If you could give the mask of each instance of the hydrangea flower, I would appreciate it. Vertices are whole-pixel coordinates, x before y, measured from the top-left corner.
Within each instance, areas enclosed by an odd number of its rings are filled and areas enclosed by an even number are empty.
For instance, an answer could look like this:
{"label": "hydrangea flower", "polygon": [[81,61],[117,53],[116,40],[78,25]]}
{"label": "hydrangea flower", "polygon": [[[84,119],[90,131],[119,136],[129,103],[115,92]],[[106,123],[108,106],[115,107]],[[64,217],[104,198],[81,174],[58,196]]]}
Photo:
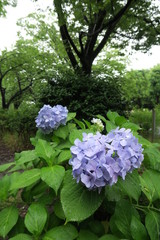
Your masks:
{"label": "hydrangea flower", "polygon": [[69,164],[72,165],[72,170],[73,176],[78,182],[82,182],[88,189],[96,189],[96,187],[100,191],[103,186],[108,185],[112,185],[116,183],[118,179],[118,176],[120,176],[124,179],[127,172],[131,172],[135,168],[139,167],[143,159],[142,148],[135,137],[132,134],[130,130],[120,129],[116,129],[110,133],[106,136],[101,134],[98,131],[96,135],[90,134],[83,133],[83,140],[76,139],[74,143],[75,145],[71,147],[72,158],[70,159]]}
{"label": "hydrangea flower", "polygon": [[138,143],[138,138],[134,137],[130,129],[120,128],[122,129],[117,128],[116,129],[112,131],[106,135],[108,152],[112,153],[113,158],[117,158],[118,163],[119,161],[119,165],[121,168],[121,172],[120,170],[119,174],[124,180],[127,173],[128,172],[132,172],[134,168],[139,168],[142,162],[144,157],[142,153],[143,151],[142,145]]}
{"label": "hydrangea flower", "polygon": [[67,108],[60,105],[55,105],[57,106],[52,107],[49,105],[44,105],[40,110],[37,117],[35,123],[36,121],[36,127],[37,127],[43,131],[44,133],[49,134],[53,129],[57,129],[61,124],[64,125],[65,125],[67,117],[68,112]]}
{"label": "hydrangea flower", "polygon": [[101,120],[99,119],[94,118],[90,121],[94,124],[97,125],[98,130],[97,128],[97,130],[101,132],[103,131],[104,127],[104,126]]}

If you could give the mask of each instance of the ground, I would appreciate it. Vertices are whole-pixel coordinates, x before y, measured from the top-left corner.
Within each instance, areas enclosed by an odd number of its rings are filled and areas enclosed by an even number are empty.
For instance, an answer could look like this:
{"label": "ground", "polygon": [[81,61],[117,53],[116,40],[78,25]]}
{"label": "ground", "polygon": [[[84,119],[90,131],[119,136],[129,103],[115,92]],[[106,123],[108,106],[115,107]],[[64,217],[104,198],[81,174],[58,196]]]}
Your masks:
{"label": "ground", "polygon": [[9,149],[2,141],[0,138],[0,165],[5,164],[3,163],[7,163],[13,161],[14,157],[14,152]]}

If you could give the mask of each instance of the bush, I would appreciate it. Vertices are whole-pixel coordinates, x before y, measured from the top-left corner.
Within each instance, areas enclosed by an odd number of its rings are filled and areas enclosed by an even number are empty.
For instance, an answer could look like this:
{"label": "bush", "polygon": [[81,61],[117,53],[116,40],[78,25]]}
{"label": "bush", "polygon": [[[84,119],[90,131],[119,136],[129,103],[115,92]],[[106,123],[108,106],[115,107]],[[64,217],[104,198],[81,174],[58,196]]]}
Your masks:
{"label": "bush", "polygon": [[123,100],[122,95],[120,83],[120,79],[113,79],[104,75],[97,77],[89,77],[76,75],[71,72],[56,77],[45,86],[39,94],[40,108],[45,104],[49,104],[53,106],[57,104],[60,104],[68,107],[69,111],[77,113],[77,118],[81,119],[83,118],[92,119],[95,115],[99,113],[105,116],[108,110],[116,111],[121,114],[124,114],[127,105],[125,101]]}
{"label": "bush", "polygon": [[[135,109],[131,111],[129,119],[130,119],[130,121],[140,125],[141,129],[142,127],[142,132],[144,133],[149,132],[152,128],[152,110],[146,109]],[[159,127],[160,125],[160,110],[158,105],[155,109],[156,115],[156,127]]]}
{"label": "bush", "polygon": [[[0,181],[0,200],[2,208],[0,212],[0,236],[4,238],[8,237],[10,240],[27,239],[36,239],[87,240],[91,239],[100,240],[123,239],[136,240],[140,239],[151,240],[159,239],[160,219],[159,205],[160,199],[160,189],[159,185],[160,177],[160,153],[158,144],[152,144],[137,133],[140,127],[114,112],[107,112],[108,120],[99,114],[99,118],[104,122],[107,132],[110,132],[109,139],[115,140],[114,147],[120,146],[116,143],[121,142],[121,152],[114,151],[110,159],[110,163],[115,159],[116,168],[108,170],[111,178],[115,179],[112,187],[108,184],[100,189],[100,188],[88,190],[89,186],[85,179],[85,185],[80,182],[78,184],[73,178],[70,164],[73,163],[73,159],[68,163],[69,159],[74,158],[74,170],[77,171],[83,162],[76,161],[84,158],[83,151],[79,151],[82,145],[78,139],[82,140],[82,133],[94,133],[86,136],[89,138],[95,136],[99,123],[93,124],[87,121],[76,121],[74,113],[69,113],[67,117],[67,124],[62,126],[55,130],[49,134],[45,134],[38,130],[36,136],[30,140],[34,146],[34,150],[24,151],[15,155],[15,161],[11,163],[0,166],[0,172],[6,172],[6,174]],[[118,174],[117,167],[119,166],[122,171],[128,171],[127,168],[120,167],[120,154],[124,154],[123,164],[127,167],[128,161],[136,168],[138,167],[137,162],[141,147],[133,136],[134,135],[143,146],[144,161],[141,167],[126,175],[124,180],[119,176],[117,184],[113,172]],[[115,138],[111,131],[117,127],[131,129],[133,134],[131,142],[124,138],[122,133],[121,138]],[[95,149],[92,142],[86,147],[81,149],[89,149],[86,153],[89,159],[95,159],[93,153]],[[105,149],[97,149],[99,152],[96,158],[101,158],[101,151],[105,154],[109,154],[107,144]],[[79,147],[77,152],[77,148],[71,148],[74,144]],[[86,172],[76,172],[77,176],[80,174],[87,173]],[[95,179],[100,178],[99,173],[94,179],[96,185]],[[104,129],[103,136],[105,138],[106,131]],[[41,122],[44,130],[45,123]],[[46,122],[48,125],[48,119],[44,118]],[[129,156],[124,153],[132,153]],[[94,170],[89,173],[93,174]],[[126,134],[130,134],[128,130]],[[125,163],[125,159],[129,158]]]}
{"label": "bush", "polygon": [[30,147],[30,143],[29,138],[33,135],[35,134],[36,130],[34,122],[38,112],[38,108],[33,104],[25,103],[26,102],[22,103],[18,109],[15,109],[13,105],[12,104],[8,110],[4,109],[6,110],[1,109],[0,112],[0,127],[1,131],[0,132],[1,138],[4,142],[5,144],[9,146],[10,149],[17,151]]}

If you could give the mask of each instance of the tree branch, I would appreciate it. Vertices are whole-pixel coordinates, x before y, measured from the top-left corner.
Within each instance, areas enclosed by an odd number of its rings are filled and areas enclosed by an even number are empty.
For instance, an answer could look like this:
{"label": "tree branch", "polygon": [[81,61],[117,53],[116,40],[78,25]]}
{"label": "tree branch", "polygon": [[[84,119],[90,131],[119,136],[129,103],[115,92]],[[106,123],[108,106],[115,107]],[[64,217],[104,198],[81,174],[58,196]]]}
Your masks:
{"label": "tree branch", "polygon": [[7,70],[3,73],[1,77],[2,77],[2,80],[4,78],[7,73],[23,65],[24,64],[19,64],[19,65],[12,67]]}
{"label": "tree branch", "polygon": [[23,95],[21,94],[32,86],[32,80],[29,85],[22,89],[18,91],[11,97],[6,105],[7,107],[8,108],[15,98],[16,98],[21,95]]}
{"label": "tree branch", "polygon": [[126,5],[110,20],[109,19],[108,23],[103,26],[103,29],[107,28],[107,29],[104,36],[102,40],[99,44],[95,50],[93,54],[93,58],[95,59],[101,50],[102,50],[108,39],[113,32],[119,22],[123,16],[128,10],[133,2],[137,1],[135,0],[128,0]]}

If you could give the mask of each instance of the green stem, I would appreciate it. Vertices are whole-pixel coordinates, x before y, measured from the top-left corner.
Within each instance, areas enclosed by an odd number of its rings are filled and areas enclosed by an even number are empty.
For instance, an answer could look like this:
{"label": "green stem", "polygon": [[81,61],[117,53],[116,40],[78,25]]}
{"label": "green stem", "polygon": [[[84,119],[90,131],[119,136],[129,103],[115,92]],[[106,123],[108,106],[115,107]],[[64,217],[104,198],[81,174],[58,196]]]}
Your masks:
{"label": "green stem", "polygon": [[136,208],[139,210],[144,211],[149,210],[147,211],[152,210],[157,212],[160,213],[160,209],[158,209],[154,207],[149,205],[150,206],[144,206],[140,205],[136,204],[138,205],[133,204],[135,207]]}

